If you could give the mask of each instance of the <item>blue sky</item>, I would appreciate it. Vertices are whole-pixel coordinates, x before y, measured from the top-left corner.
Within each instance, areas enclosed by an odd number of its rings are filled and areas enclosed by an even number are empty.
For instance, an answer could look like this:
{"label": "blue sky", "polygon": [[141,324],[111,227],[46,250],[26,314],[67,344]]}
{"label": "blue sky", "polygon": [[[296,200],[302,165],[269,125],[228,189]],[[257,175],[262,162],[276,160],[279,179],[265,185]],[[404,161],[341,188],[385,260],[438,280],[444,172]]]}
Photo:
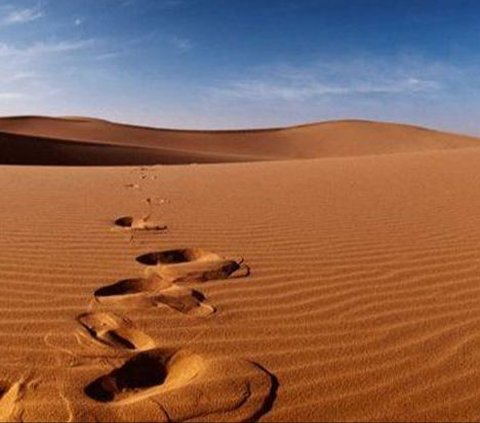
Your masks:
{"label": "blue sky", "polygon": [[223,128],[275,126],[330,119],[357,118],[405,122],[480,135],[480,1],[474,0],[0,0],[0,114],[84,115],[155,126],[186,128]]}

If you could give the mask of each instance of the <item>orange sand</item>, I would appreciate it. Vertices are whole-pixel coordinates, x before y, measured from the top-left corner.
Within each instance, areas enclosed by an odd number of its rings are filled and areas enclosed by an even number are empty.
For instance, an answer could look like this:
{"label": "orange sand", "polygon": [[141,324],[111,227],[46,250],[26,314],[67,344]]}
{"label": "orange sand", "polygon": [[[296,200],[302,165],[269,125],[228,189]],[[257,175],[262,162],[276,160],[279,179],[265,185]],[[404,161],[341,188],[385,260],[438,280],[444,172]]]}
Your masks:
{"label": "orange sand", "polygon": [[[173,132],[136,129],[91,120],[5,119],[0,122],[0,159],[8,164],[2,139],[27,145],[50,143],[58,163],[68,164],[93,140],[108,152],[111,143],[128,145],[135,130],[155,133],[138,141],[138,145],[185,152],[182,161],[197,154],[260,159],[304,157],[311,159],[206,165],[101,167],[1,166],[0,251],[0,420],[49,421],[189,421],[478,421],[480,417],[480,177],[480,140],[398,125],[358,122],[336,122],[274,131],[213,134],[206,132]],[[21,150],[22,157],[34,163],[35,154]],[[77,126],[88,125],[92,133]]]}

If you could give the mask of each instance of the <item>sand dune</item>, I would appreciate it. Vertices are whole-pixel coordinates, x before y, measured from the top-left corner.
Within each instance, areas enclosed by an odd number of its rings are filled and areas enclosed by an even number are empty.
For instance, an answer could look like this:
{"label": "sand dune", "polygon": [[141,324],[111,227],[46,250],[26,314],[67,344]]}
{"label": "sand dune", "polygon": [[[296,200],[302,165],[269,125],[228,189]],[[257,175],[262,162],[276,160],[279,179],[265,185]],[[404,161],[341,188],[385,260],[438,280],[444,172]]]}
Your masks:
{"label": "sand dune", "polygon": [[364,121],[335,121],[291,127],[259,130],[225,131],[195,131],[158,129],[118,124],[97,119],[75,118],[16,117],[12,118],[0,118],[0,164],[85,165],[174,164],[239,162],[371,155],[476,147],[480,142],[477,138],[462,135],[452,134],[406,125]]}
{"label": "sand dune", "polygon": [[[294,155],[294,140],[307,146],[305,155],[324,158],[244,163],[225,163],[212,166],[137,166],[119,167],[1,166],[0,249],[0,420],[13,421],[478,421],[480,417],[480,193],[478,189],[480,153],[475,139],[390,124],[337,122],[268,132],[258,158],[279,144],[275,159]],[[54,120],[47,135],[43,119],[30,119],[31,134],[21,133],[27,126],[23,118],[4,120],[0,131],[41,143],[48,134],[51,145],[88,144],[75,125],[120,127],[103,121]],[[251,132],[247,143],[225,141],[221,154],[252,154],[249,145],[262,132]],[[108,152],[119,139],[98,139],[94,141]],[[310,132],[326,134],[325,142],[297,136]],[[184,149],[198,147],[193,137],[186,140]],[[402,138],[418,131],[417,141]],[[389,130],[396,133],[395,143],[388,139]],[[289,131],[297,133],[287,142]]]}

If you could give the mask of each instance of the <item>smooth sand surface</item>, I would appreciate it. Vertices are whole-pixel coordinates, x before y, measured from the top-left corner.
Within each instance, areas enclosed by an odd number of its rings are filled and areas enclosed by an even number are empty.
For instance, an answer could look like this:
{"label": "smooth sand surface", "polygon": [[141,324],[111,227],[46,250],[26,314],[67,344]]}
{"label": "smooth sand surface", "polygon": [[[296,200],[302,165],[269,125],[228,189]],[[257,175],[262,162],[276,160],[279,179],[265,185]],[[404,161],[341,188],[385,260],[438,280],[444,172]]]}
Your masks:
{"label": "smooth sand surface", "polygon": [[[1,166],[0,250],[0,420],[57,421],[479,421],[480,412],[480,149],[470,148],[475,139],[443,135],[441,143],[427,130],[427,141],[414,142],[366,155],[366,148],[345,157],[282,161],[201,165],[101,167]],[[347,155],[342,145],[334,156]]]}

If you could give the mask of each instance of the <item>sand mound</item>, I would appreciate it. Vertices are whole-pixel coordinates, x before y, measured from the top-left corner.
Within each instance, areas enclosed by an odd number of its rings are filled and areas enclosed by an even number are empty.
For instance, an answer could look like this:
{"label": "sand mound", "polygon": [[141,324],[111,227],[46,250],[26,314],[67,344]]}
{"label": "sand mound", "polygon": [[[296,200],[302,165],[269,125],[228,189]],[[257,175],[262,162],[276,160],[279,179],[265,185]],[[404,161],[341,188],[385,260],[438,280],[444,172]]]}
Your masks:
{"label": "sand mound", "polygon": [[158,129],[118,124],[97,119],[75,118],[16,117],[12,118],[0,118],[0,164],[83,165],[171,164],[241,162],[264,160],[283,160],[297,158],[311,158],[372,155],[476,147],[480,142],[478,138],[446,133],[408,125],[363,121],[336,121],[300,126],[259,130],[215,131],[197,131]]}

